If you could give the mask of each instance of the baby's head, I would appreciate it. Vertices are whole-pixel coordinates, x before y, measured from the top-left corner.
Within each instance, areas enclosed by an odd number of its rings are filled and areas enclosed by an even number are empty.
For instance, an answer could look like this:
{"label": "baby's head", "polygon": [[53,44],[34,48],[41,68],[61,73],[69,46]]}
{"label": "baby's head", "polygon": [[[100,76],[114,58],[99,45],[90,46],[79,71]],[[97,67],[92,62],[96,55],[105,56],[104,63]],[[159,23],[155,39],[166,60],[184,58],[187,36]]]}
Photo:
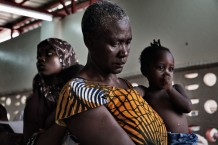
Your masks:
{"label": "baby's head", "polygon": [[151,45],[145,48],[142,52],[140,56],[140,60],[141,68],[140,68],[143,75],[147,77],[154,71],[151,70],[157,68],[157,71],[159,68],[159,71],[163,71],[162,69],[166,68],[164,67],[169,67],[170,70],[168,71],[174,71],[170,69],[174,69],[174,60],[173,56],[168,48],[161,46],[160,41],[161,40],[156,41],[154,40],[152,44],[151,42]]}

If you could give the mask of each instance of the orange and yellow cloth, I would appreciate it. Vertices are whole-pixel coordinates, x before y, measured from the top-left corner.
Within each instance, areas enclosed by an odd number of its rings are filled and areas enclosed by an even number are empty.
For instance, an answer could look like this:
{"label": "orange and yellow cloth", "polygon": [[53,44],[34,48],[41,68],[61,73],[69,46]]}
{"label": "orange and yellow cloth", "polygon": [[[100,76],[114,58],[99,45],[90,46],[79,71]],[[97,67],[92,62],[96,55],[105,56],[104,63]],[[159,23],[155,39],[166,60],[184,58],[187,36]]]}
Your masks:
{"label": "orange and yellow cloth", "polygon": [[138,145],[167,145],[167,133],[164,122],[161,118],[148,104],[138,93],[138,92],[134,90],[132,86],[128,83],[129,87],[128,89],[117,88],[111,86],[103,85],[80,78],[75,78],[68,82],[62,90],[60,95],[56,111],[56,123],[60,125],[66,126],[63,120],[69,117],[74,115],[97,107],[103,105],[107,108],[117,121],[120,125],[128,134],[133,141]]}

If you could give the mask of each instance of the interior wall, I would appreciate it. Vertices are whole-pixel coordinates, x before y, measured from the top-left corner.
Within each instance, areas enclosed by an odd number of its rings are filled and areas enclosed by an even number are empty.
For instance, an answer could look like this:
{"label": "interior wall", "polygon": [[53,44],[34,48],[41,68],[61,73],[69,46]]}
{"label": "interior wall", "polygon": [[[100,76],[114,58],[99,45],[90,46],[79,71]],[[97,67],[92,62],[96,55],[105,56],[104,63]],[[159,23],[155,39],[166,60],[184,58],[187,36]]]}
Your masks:
{"label": "interior wall", "polygon": [[[217,121],[218,119],[217,107],[218,99],[217,95],[218,93],[217,77],[218,75],[218,63],[214,63],[214,64],[198,66],[187,68],[179,69],[175,72],[174,79],[175,83],[181,84],[185,87],[187,91],[186,91],[189,97],[192,101],[193,102],[193,106],[192,110],[187,116],[188,121],[189,125],[195,126],[195,130],[193,127],[194,132],[203,136],[208,140],[209,145],[217,145],[217,141],[213,141],[208,139],[206,135],[207,132],[213,128],[217,129],[218,125]],[[194,77],[190,77],[191,74],[193,76],[194,73]]]}
{"label": "interior wall", "polygon": [[36,68],[36,46],[40,40],[40,29],[36,29],[32,31],[31,31],[20,36],[5,42],[1,43],[0,44],[0,94],[3,94],[8,93],[30,89],[32,86],[32,80],[37,71]]}
{"label": "interior wall", "polygon": [[163,45],[170,48],[175,58],[177,68],[216,62],[218,61],[217,55],[218,51],[217,47],[218,43],[217,39],[218,37],[218,28],[217,30],[218,22],[218,0],[211,0],[207,1],[203,0],[163,0],[165,1],[157,0],[128,0],[128,2],[125,0],[114,0],[126,10],[130,18],[132,26],[133,36],[132,47],[129,58],[124,70],[123,74],[130,75],[139,73],[139,66],[138,59],[142,49],[149,45],[153,39],[160,39]]}
{"label": "interior wall", "polygon": [[88,53],[87,49],[83,41],[83,37],[81,27],[81,22],[84,11],[79,11],[77,13],[64,18],[63,20],[62,18],[62,34],[61,34],[63,39],[67,41],[72,45],[75,50],[76,55],[80,63],[84,65],[86,64],[87,57],[87,53]]}
{"label": "interior wall", "polygon": [[[125,66],[123,71],[119,76],[131,76],[140,74],[139,67],[139,63],[138,59],[141,52],[144,47],[148,46],[153,39],[161,39],[162,45],[169,47],[174,55],[177,68],[216,62],[218,61],[217,53],[218,53],[217,45],[218,31],[217,27],[218,23],[218,1],[214,0],[207,1],[203,0],[173,0],[163,0],[165,1],[155,0],[150,1],[148,0],[127,0],[113,0],[126,10],[130,18],[132,26],[133,38],[131,46],[131,51],[126,65]],[[31,83],[32,77],[36,72],[35,63],[36,49],[36,45],[39,41],[49,37],[56,37],[64,39],[71,43],[74,48],[78,58],[82,64],[86,64],[87,50],[84,44],[81,29],[81,21],[84,11],[80,11],[75,14],[70,15],[61,20],[56,20],[53,22],[44,22],[40,29],[29,32],[9,41],[0,44],[0,51],[2,55],[0,64],[1,68],[5,68],[1,73],[2,77],[0,79],[0,92],[25,89],[26,88],[31,88]],[[18,61],[9,61],[9,56],[4,54],[7,52],[14,58],[16,57]],[[13,81],[21,83],[18,85],[13,85]]]}
{"label": "interior wall", "polygon": [[[217,27],[218,23],[218,2],[214,0],[207,1],[203,0],[173,0],[166,0],[162,1],[158,0],[154,0],[150,1],[146,0],[127,0],[113,0],[125,9],[129,16],[131,21],[133,36],[130,55],[123,71],[120,76],[131,76],[140,74],[139,67],[139,63],[138,59],[141,51],[153,41],[153,39],[160,39],[163,45],[170,48],[175,57],[176,63],[176,68],[213,63],[218,61],[217,55],[218,51],[216,48],[218,44],[217,37],[218,39],[218,31]],[[84,11],[71,15],[62,20],[62,25],[63,31],[62,37],[70,42],[75,46],[78,57],[82,64],[86,63],[87,50],[83,43],[83,39],[81,29],[81,19]]]}

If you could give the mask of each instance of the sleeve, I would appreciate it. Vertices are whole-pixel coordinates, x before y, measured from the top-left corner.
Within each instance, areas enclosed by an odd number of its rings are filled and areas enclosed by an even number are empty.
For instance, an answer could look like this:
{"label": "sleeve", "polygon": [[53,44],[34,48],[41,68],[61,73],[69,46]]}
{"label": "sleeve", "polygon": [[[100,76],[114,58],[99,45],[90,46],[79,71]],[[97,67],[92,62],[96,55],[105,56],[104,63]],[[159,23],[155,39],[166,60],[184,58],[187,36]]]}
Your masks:
{"label": "sleeve", "polygon": [[98,87],[98,88],[92,87],[94,86],[88,87],[86,86],[84,82],[70,81],[64,86],[59,96],[59,97],[56,110],[56,122],[57,124],[62,126],[66,126],[64,119],[68,118],[79,113],[95,108],[108,103],[108,102],[105,96],[106,95],[105,91],[104,91]]}

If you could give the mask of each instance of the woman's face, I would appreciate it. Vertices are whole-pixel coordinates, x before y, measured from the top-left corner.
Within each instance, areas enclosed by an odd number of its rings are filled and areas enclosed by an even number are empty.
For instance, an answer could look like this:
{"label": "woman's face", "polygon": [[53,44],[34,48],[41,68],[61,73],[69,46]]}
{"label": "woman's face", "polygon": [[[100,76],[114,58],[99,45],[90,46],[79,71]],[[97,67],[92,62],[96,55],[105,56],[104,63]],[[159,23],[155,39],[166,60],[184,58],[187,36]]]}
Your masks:
{"label": "woman's face", "polygon": [[59,73],[62,69],[62,66],[60,62],[59,58],[56,53],[54,49],[49,45],[42,45],[44,46],[40,46],[37,50],[37,61],[36,65],[39,73],[42,75],[47,76]]}
{"label": "woman's face", "polygon": [[132,38],[131,25],[130,27],[129,21],[124,19],[125,20],[113,21],[108,22],[108,27],[100,32],[99,33],[99,37],[97,38],[93,38],[91,47],[90,50],[89,48],[92,61],[96,67],[100,70],[105,73],[111,73],[116,74],[121,72],[129,54],[130,49],[130,45]]}

